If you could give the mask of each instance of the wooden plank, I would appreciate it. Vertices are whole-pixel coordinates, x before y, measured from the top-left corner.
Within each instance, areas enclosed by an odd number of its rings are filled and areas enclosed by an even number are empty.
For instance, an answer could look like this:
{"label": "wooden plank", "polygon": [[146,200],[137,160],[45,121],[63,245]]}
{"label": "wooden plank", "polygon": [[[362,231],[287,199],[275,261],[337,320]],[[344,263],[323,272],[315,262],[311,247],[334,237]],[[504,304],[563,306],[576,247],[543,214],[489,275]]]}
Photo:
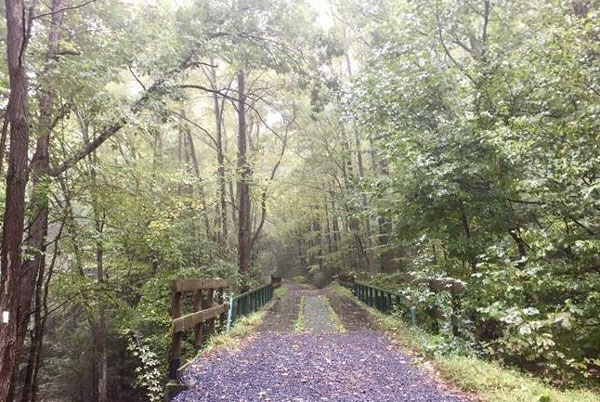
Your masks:
{"label": "wooden plank", "polygon": [[175,292],[189,292],[197,290],[216,288],[227,287],[227,282],[225,279],[217,278],[209,278],[205,279],[177,279],[172,282],[172,290]]}
{"label": "wooden plank", "polygon": [[[207,335],[213,335],[215,332],[215,321],[214,316],[206,320]],[[207,290],[207,296],[205,300],[207,301],[207,306],[205,306],[209,309],[213,307],[215,289],[211,288]]]}
{"label": "wooden plank", "polygon": [[[197,323],[194,327],[194,345],[196,349],[200,348],[202,344],[202,323]],[[193,310],[197,312],[202,310],[201,302],[202,296],[202,290],[195,290],[193,294]]]}
{"label": "wooden plank", "polygon": [[[181,334],[174,332],[172,336],[172,340],[170,354],[170,362],[169,377],[172,381],[176,379],[176,374],[178,367],[179,369],[181,354]],[[172,297],[172,317],[174,321],[178,319],[181,315],[181,292],[173,292]]]}
{"label": "wooden plank", "polygon": [[219,305],[197,312],[189,314],[179,318],[173,320],[172,325],[172,330],[174,334],[184,331],[184,330],[195,326],[196,324],[207,321],[227,311],[229,305],[225,304]]}
{"label": "wooden plank", "polygon": [[[217,294],[217,300],[218,304],[224,304],[225,302],[224,292],[224,288],[219,288]],[[220,325],[221,331],[224,327],[225,329],[226,321],[226,312],[223,312],[220,316],[219,323],[220,321]]]}

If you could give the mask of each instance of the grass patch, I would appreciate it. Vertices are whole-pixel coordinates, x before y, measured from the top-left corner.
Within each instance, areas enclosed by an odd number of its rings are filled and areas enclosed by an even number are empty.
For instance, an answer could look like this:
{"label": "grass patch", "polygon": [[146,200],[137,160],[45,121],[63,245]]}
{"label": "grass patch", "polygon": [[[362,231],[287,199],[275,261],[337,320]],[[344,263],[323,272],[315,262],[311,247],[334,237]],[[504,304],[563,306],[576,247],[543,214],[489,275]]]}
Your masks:
{"label": "grass patch", "polygon": [[385,315],[374,309],[367,306],[368,310],[375,315],[381,328],[393,335],[393,337],[409,348],[433,362],[438,372],[443,378],[455,384],[461,389],[477,394],[482,401],[491,402],[600,402],[600,394],[587,390],[559,390],[529,375],[504,367],[497,363],[488,361],[473,357],[454,355],[441,355],[428,353],[428,349],[433,345],[441,343],[441,337],[428,333],[420,328],[409,325],[396,316]]}
{"label": "grass patch", "polygon": [[345,287],[344,287],[337,282],[332,282],[329,286],[330,290],[335,293],[341,296],[345,296],[354,297],[354,296],[351,290]]}
{"label": "grass patch", "polygon": [[435,359],[435,364],[444,377],[453,382],[463,389],[474,392],[481,396],[483,400],[491,402],[527,402],[531,401],[548,402],[600,402],[600,395],[589,390],[568,390],[562,391],[552,387],[532,377],[519,372],[502,367],[495,363],[473,358],[457,356],[440,356]]}
{"label": "grass patch", "polygon": [[337,332],[346,332],[346,329],[343,324],[339,316],[335,311],[331,305],[328,298],[324,296],[324,302],[328,310],[329,314],[329,316]]}
{"label": "grass patch", "polygon": [[299,308],[298,317],[295,324],[295,332],[303,332],[305,329],[304,308],[305,306],[305,299],[303,295],[300,300]]}
{"label": "grass patch", "polygon": [[285,286],[280,286],[280,287],[275,289],[273,295],[274,298],[278,298],[278,299],[283,297],[286,295],[287,295],[289,289]]}
{"label": "grass patch", "polygon": [[200,351],[199,355],[205,355],[217,348],[222,347],[229,349],[236,349],[239,345],[239,339],[249,335],[262,320],[268,308],[266,308],[237,319],[229,332],[225,331],[212,336],[208,340],[206,346]]}

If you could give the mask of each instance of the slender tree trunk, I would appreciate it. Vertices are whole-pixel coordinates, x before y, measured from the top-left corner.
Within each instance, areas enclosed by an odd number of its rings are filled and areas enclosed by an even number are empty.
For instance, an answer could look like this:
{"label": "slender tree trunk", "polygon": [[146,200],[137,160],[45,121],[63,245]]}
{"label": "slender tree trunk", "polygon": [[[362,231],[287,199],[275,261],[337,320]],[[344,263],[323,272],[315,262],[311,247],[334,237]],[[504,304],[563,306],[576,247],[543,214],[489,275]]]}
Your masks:
{"label": "slender tree trunk", "polygon": [[319,219],[313,219],[313,229],[316,236],[316,245],[318,245],[318,249],[316,255],[317,263],[321,272],[323,269],[323,242],[322,229],[321,224]]}
{"label": "slender tree trunk", "polygon": [[325,191],[325,185],[323,185],[324,195],[323,205],[325,214],[326,230],[327,235],[326,236],[327,239],[328,253],[332,253],[333,251],[333,243],[331,227],[330,222],[329,210],[328,205],[327,194]]}
{"label": "slender tree trunk", "polygon": [[[225,169],[225,158],[223,150],[222,111],[218,95],[215,91],[213,97],[216,132],[217,161],[218,165],[219,196],[220,212],[219,210],[220,220],[220,234],[219,239],[222,245],[226,244],[228,235],[227,224],[227,211],[226,192]],[[216,69],[212,67],[211,74],[213,84],[216,88],[217,79],[216,74]]]}
{"label": "slender tree trunk", "polygon": [[[198,180],[198,193],[203,211],[202,213],[207,237],[211,238],[212,234],[210,228],[210,223],[208,213],[208,208],[206,203],[206,199],[202,181],[201,173],[196,153],[192,135],[189,127],[184,121],[184,132],[186,140],[187,145],[187,150],[189,153],[189,157],[191,161],[195,176]],[[185,113],[182,108],[181,114],[185,117]]]}
{"label": "slender tree trunk", "polygon": [[[364,187],[365,170],[364,168],[360,137],[356,127],[353,127],[353,129],[357,158],[357,162],[360,181],[359,190],[361,193],[361,204],[363,212],[367,210],[367,195],[365,194]],[[367,245],[367,250],[365,250],[365,258],[368,270],[371,272],[375,271],[376,266],[375,257],[371,250],[371,224],[369,216],[365,216],[364,220],[365,228],[365,237]]]}
{"label": "slender tree trunk", "polygon": [[331,184],[329,184],[329,193],[331,198],[332,222],[332,251],[337,253],[338,249],[338,244],[340,240],[340,231],[338,217],[336,210],[334,194],[332,190]]}
{"label": "slender tree trunk", "polygon": [[[37,282],[42,285],[39,279],[44,277],[46,246],[46,240],[48,225],[48,208],[49,196],[48,192],[49,176],[49,146],[52,129],[52,120],[55,96],[53,91],[42,90],[39,97],[39,107],[40,111],[36,149],[32,159],[30,169],[33,185],[32,189],[31,206],[33,219],[30,221],[28,237],[26,242],[28,249],[34,253],[33,257],[23,264],[23,270],[17,317],[17,358],[19,360],[23,347],[30,315],[31,305]],[[66,0],[53,0],[51,8],[53,13],[51,26],[49,34],[44,75],[48,77],[52,75],[55,69],[55,60],[58,49],[59,37],[63,19]],[[31,377],[26,375],[23,393],[23,401],[31,399]]]}
{"label": "slender tree trunk", "polygon": [[[94,295],[96,298],[96,310],[89,315],[89,319],[91,331],[94,356],[93,361],[93,377],[94,381],[93,398],[94,402],[108,402],[108,364],[106,342],[106,331],[105,308],[104,298],[102,294],[104,290],[105,278],[103,259],[104,255],[103,232],[106,218],[98,196],[98,183],[96,171],[94,168],[98,163],[96,152],[92,151],[87,157],[91,166],[89,172],[91,184],[90,192],[95,229],[96,278],[98,286],[98,292]],[[86,143],[90,142],[89,133],[89,127],[83,119],[81,123],[83,138]],[[80,271],[83,277],[84,273],[80,265]]]}
{"label": "slender tree trunk", "polygon": [[46,276],[44,270],[39,271],[36,285],[34,317],[34,326],[31,337],[31,343],[22,395],[22,402],[35,402],[37,396],[38,384],[38,376],[41,364],[41,356],[46,323],[48,315],[48,304],[47,304],[49,289],[49,285],[53,272],[58,252],[58,240],[62,233],[66,219],[66,215],[60,225],[55,241],[52,258]]}
{"label": "slender tree trunk", "polygon": [[0,401],[9,401],[13,386],[13,373],[17,356],[17,314],[20,286],[21,264],[21,250],[25,213],[25,193],[28,176],[29,112],[28,105],[28,84],[25,60],[27,40],[26,36],[28,31],[25,19],[24,0],[5,0],[7,34],[6,38],[7,56],[10,84],[9,109],[7,115],[10,126],[10,144],[7,177],[5,207],[3,220],[2,247],[0,254],[1,271],[0,280]]}
{"label": "slender tree trunk", "polygon": [[[92,333],[94,349],[94,371],[96,379],[95,389],[97,397],[96,402],[108,402],[108,380],[107,375],[108,368],[106,340],[105,306],[102,295],[98,295],[97,306],[98,304],[98,310],[92,320]],[[96,260],[97,282],[102,293],[105,280],[105,275],[103,261],[104,252],[102,236],[104,225],[104,217],[99,205],[97,197],[95,193],[96,189],[96,179],[95,174],[92,170],[92,181],[94,186],[92,193],[96,236],[100,239],[96,241]]]}
{"label": "slender tree trunk", "polygon": [[244,72],[240,70],[237,75],[238,89],[238,171],[239,176],[237,185],[238,191],[239,214],[238,225],[238,249],[239,271],[243,273],[249,271],[250,259],[250,191],[249,187],[250,171],[247,159],[247,135],[245,113],[246,96],[245,93]]}

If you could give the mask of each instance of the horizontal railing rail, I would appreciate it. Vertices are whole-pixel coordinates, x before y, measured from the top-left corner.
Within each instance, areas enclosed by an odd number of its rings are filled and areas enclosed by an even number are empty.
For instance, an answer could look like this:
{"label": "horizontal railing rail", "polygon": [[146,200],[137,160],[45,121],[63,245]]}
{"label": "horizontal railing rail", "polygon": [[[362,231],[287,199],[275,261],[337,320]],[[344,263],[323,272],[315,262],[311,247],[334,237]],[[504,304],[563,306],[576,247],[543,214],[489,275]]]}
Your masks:
{"label": "horizontal railing rail", "polygon": [[257,311],[270,301],[273,297],[273,285],[269,283],[258,288],[250,290],[242,294],[231,296],[229,300],[229,307],[227,321],[227,329],[229,330],[236,320],[240,317],[251,313]]}
{"label": "horizontal railing rail", "polygon": [[[352,290],[354,295],[364,303],[384,313],[390,313],[395,310],[399,310],[404,312],[407,318],[413,325],[417,325],[417,306],[414,301],[401,294],[383,289],[365,282],[355,281]],[[453,335],[460,335],[462,321],[460,313],[461,308],[460,297],[460,293],[462,289],[462,282],[451,279],[431,279],[422,281],[419,283],[426,283],[430,291],[437,293],[445,291],[449,292],[451,296],[451,304],[450,323]],[[431,320],[439,333],[441,327],[440,322],[446,321],[446,317],[440,305],[436,305],[432,307],[421,306],[419,311],[424,312],[429,316]]]}
{"label": "horizontal railing rail", "polygon": [[[226,316],[229,306],[224,300],[224,289],[227,285],[227,281],[219,278],[211,278],[189,279],[175,279],[171,284],[172,296],[171,311],[172,315],[170,359],[169,380],[178,380],[182,351],[181,346],[183,331],[194,328],[194,347],[198,350],[202,345],[203,341],[215,332],[215,323],[218,318],[222,329],[225,324]],[[182,297],[187,293],[191,293],[193,297],[192,302],[192,312],[182,316]],[[212,305],[216,301],[218,305]]]}
{"label": "horizontal railing rail", "polygon": [[416,308],[406,297],[397,293],[388,291],[384,289],[359,281],[354,281],[354,285],[353,292],[356,297],[364,303],[384,313],[389,313],[396,309],[401,309],[405,310],[413,326],[417,324],[416,317]]}

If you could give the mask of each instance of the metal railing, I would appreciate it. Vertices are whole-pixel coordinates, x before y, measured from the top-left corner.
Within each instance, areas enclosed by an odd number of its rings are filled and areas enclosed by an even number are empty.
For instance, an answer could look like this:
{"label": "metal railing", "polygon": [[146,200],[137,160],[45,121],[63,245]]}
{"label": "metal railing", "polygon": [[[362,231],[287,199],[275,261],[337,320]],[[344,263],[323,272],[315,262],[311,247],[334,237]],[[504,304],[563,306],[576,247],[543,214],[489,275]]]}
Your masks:
{"label": "metal railing", "polygon": [[273,285],[271,283],[238,295],[231,296],[229,302],[229,309],[227,319],[227,330],[229,330],[236,320],[240,317],[251,313],[257,311],[270,301],[273,297]]}
{"label": "metal railing", "polygon": [[405,310],[408,318],[413,325],[417,325],[416,312],[416,307],[402,295],[362,282],[356,281],[354,283],[353,294],[364,303],[384,313],[389,313],[396,309],[401,309]]}

